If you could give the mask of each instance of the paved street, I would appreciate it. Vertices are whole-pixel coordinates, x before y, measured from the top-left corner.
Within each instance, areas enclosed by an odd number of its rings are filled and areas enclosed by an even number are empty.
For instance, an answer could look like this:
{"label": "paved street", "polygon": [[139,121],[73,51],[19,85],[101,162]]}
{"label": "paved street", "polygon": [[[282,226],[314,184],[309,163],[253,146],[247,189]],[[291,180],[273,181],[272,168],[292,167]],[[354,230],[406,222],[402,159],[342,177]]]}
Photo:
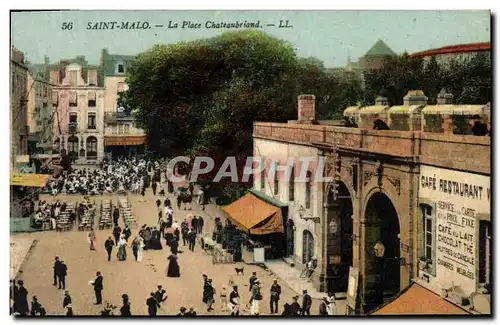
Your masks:
{"label": "paved street", "polygon": [[[96,271],[101,271],[104,278],[103,300],[118,306],[115,314],[119,313],[122,293],[127,293],[130,298],[132,315],[147,315],[147,307],[145,303],[151,291],[155,291],[157,285],[161,284],[167,292],[168,298],[160,310],[158,315],[172,315],[178,313],[180,307],[194,307],[198,314],[225,315],[230,314],[221,310],[219,295],[222,285],[228,285],[231,278],[239,287],[242,305],[249,300],[248,278],[254,270],[261,281],[264,299],[261,303],[261,314],[265,315],[269,314],[269,290],[274,276],[258,266],[245,265],[245,276],[236,276],[235,267],[242,267],[245,263],[212,265],[211,256],[207,256],[198,245],[193,253],[186,248],[179,255],[181,278],[166,278],[165,271],[170,250],[165,249],[156,251],[152,250],[145,251],[143,261],[139,263],[134,261],[131,249],[127,247],[128,259],[123,262],[117,261],[115,250],[111,262],[107,262],[107,257],[104,248],[104,240],[111,234],[111,230],[97,230],[97,251],[90,251],[85,232],[73,231],[69,232],[60,232],[50,231],[31,234],[14,235],[18,238],[29,238],[38,239],[38,243],[32,251],[19,278],[24,280],[31,301],[32,294],[36,294],[39,300],[46,308],[49,314],[65,314],[62,304],[63,292],[52,286],[52,269],[54,256],[59,256],[66,264],[68,268],[67,287],[73,299],[73,310],[76,315],[97,315],[103,307],[94,305],[93,289],[87,282],[94,279]],[[154,196],[150,188],[146,193],[146,203],[141,196],[129,195],[133,211],[139,225],[145,224],[152,225],[156,224],[157,216]],[[205,273],[211,278],[216,289],[216,299],[215,310],[209,313],[202,301],[203,281],[201,276]],[[282,287],[282,297],[280,301],[280,313],[285,302],[291,303],[295,292],[280,279],[279,282]],[[194,203],[191,213],[202,215],[205,220],[204,232],[212,232],[213,220]],[[181,221],[189,211],[178,211],[174,203],[174,220]],[[59,200],[82,200],[80,196],[60,196]],[[313,314],[317,314],[320,301],[314,300],[312,310]],[[111,198],[116,205],[117,196],[107,197],[92,197],[98,203],[103,198]],[[53,200],[51,196],[45,196],[40,199]],[[132,238],[139,229],[135,228],[132,232]],[[245,309],[241,314],[250,314]]]}

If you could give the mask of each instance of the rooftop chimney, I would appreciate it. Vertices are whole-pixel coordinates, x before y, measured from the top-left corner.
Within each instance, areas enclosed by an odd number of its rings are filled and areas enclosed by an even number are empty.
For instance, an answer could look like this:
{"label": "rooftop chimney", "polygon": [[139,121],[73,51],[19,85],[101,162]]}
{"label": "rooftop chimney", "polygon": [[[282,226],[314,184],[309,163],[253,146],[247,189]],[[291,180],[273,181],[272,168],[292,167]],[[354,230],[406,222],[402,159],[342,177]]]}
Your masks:
{"label": "rooftop chimney", "polygon": [[298,97],[298,120],[301,121],[311,121],[315,120],[315,95],[301,95],[299,96]]}
{"label": "rooftop chimney", "polygon": [[446,105],[453,104],[453,94],[447,92],[447,91],[444,87],[440,92],[437,97],[437,105]]}
{"label": "rooftop chimney", "polygon": [[421,105],[427,105],[427,98],[422,90],[410,90],[404,98],[404,106]]}
{"label": "rooftop chimney", "polygon": [[50,73],[50,83],[54,85],[56,85],[60,84],[60,74],[58,70],[51,70]]}
{"label": "rooftop chimney", "polygon": [[375,101],[375,105],[378,106],[388,106],[389,104],[388,98],[381,95],[380,95],[376,97]]}

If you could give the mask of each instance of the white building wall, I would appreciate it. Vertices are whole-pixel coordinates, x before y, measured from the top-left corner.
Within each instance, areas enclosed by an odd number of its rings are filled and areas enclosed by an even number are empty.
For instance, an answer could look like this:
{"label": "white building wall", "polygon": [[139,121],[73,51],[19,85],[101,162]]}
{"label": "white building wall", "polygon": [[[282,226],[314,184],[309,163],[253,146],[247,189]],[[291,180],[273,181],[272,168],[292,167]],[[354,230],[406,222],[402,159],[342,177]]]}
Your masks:
{"label": "white building wall", "polygon": [[[265,181],[265,192],[261,187],[261,180],[260,175],[254,175],[254,189],[258,191],[263,192],[270,197],[274,197],[283,203],[288,205],[288,217],[293,220],[295,226],[294,239],[294,258],[298,267],[302,267],[301,264],[303,260],[303,234],[305,230],[310,231],[314,238],[315,250],[315,256],[318,260],[319,266],[322,258],[321,249],[322,242],[321,237],[321,223],[316,223],[311,220],[305,220],[301,218],[298,211],[302,205],[305,209],[306,203],[306,183],[297,181],[295,184],[294,201],[289,201],[289,185],[288,181],[280,180],[279,187],[279,196],[274,196],[274,180]],[[300,157],[318,157],[318,150],[315,148],[269,140],[258,139],[254,139],[254,156],[266,157],[267,160],[275,159],[281,162],[279,164],[285,164],[287,157],[293,157],[296,163],[295,172],[296,179],[300,176]],[[306,209],[305,215],[308,215],[322,218],[323,209],[322,206],[322,184],[313,181],[311,191],[311,205],[310,209]],[[312,163],[309,169],[315,177],[316,170],[315,165]]]}

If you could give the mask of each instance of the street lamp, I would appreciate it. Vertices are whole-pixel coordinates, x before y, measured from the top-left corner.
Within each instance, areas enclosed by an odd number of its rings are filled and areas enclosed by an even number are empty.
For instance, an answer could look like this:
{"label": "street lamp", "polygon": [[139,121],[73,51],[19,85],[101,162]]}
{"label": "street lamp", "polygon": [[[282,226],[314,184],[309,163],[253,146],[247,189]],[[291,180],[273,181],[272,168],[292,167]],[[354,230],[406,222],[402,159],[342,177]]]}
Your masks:
{"label": "street lamp", "polygon": [[306,209],[301,205],[299,209],[298,208],[298,213],[301,219],[306,220],[311,220],[316,223],[318,223],[320,222],[320,218],[319,217],[315,217],[311,215],[305,215],[306,211]]}

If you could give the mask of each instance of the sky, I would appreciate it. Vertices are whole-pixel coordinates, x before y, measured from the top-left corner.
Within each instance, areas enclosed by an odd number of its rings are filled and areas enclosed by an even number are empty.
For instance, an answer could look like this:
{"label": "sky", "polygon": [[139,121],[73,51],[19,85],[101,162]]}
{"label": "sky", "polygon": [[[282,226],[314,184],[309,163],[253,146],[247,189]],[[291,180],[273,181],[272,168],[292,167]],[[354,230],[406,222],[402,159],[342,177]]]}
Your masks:
{"label": "sky", "polygon": [[[348,56],[355,61],[365,54],[376,41],[381,39],[396,53],[415,52],[449,45],[490,41],[490,11],[307,11],[107,11],[11,12],[11,44],[23,52],[31,63],[42,63],[45,55],[49,57],[51,62],[83,55],[90,64],[97,64],[102,49],[106,47],[111,54],[133,55],[146,51],[155,44],[167,44],[216,36],[225,31],[230,31],[235,29],[219,29],[206,27],[207,22],[260,22],[261,30],[274,36],[292,43],[301,57],[315,57],[323,61],[326,67],[340,67],[345,66]],[[97,30],[87,29],[89,22],[91,26],[99,22],[116,22],[118,27],[123,22],[129,22],[129,27],[135,21],[138,26],[148,22],[150,28],[146,29],[127,30],[117,29]],[[288,28],[278,28],[280,21],[288,21]],[[72,23],[71,29],[62,29],[64,23]],[[172,27],[176,21],[179,28],[167,28],[171,20]],[[186,28],[189,24],[194,28]]]}

